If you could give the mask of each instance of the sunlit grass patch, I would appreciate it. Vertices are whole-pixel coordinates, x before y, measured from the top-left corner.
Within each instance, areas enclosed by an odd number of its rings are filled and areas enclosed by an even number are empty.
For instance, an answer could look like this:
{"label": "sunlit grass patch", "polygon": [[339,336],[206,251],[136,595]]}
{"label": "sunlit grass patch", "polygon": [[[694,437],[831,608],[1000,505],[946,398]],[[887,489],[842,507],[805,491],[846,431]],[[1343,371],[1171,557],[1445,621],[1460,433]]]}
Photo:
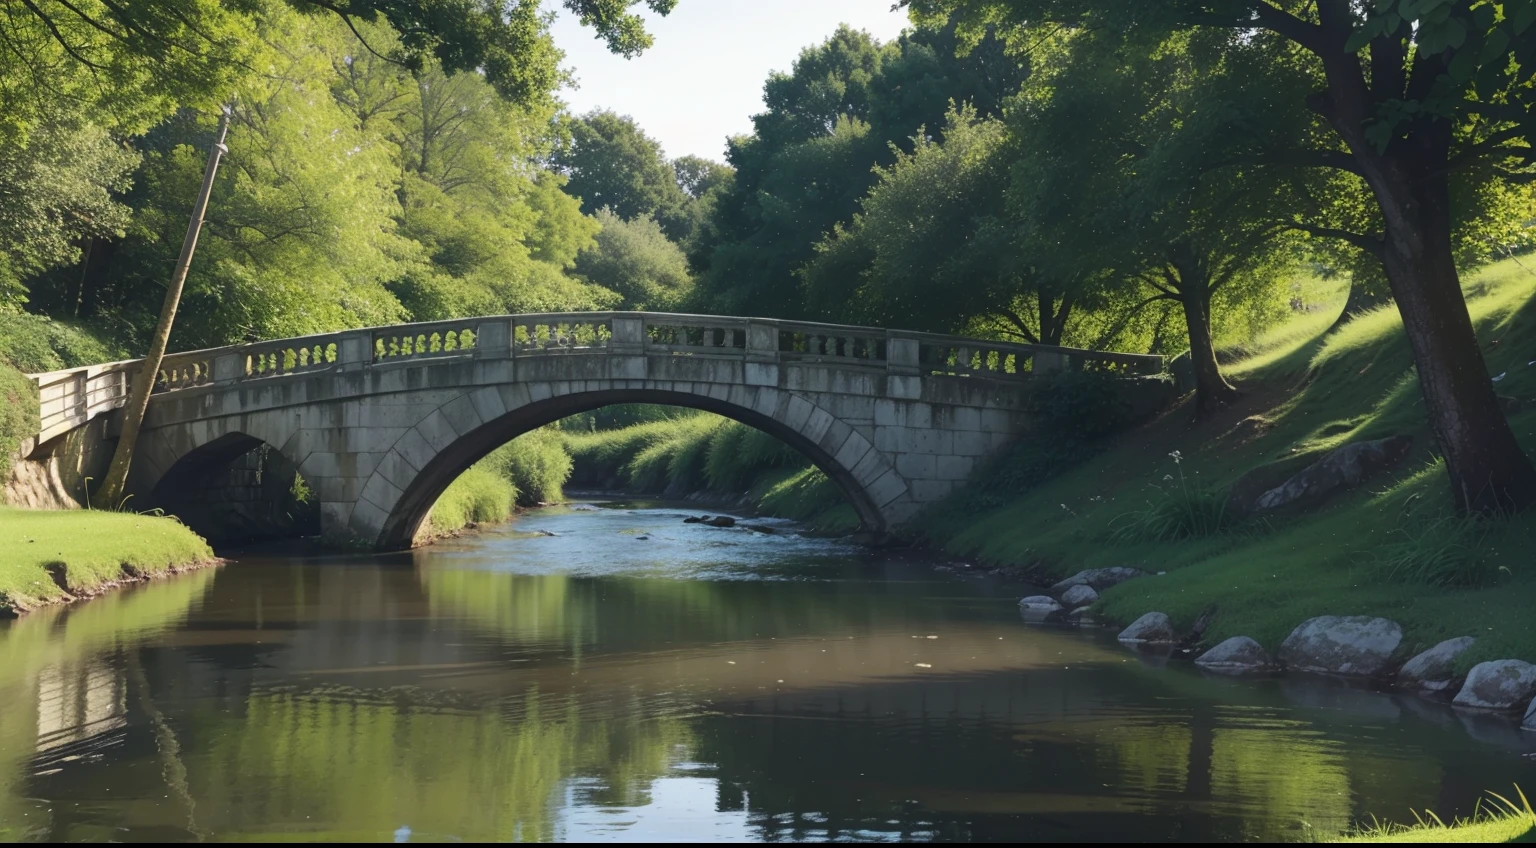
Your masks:
{"label": "sunlit grass patch", "polygon": [[175,519],[130,513],[81,510],[31,510],[0,508],[0,609],[23,608],[63,598],[66,592],[54,578],[61,577],[71,594],[88,593],[113,582],[136,575],[152,574],[214,560],[214,552],[203,539]]}
{"label": "sunlit grass patch", "polygon": [[1488,801],[1479,804],[1473,815],[1464,819],[1454,819],[1448,823],[1432,812],[1414,813],[1416,825],[1375,823],[1331,841],[1347,843],[1499,843],[1536,841],[1536,814],[1522,791],[1516,788],[1517,802],[1490,792]]}

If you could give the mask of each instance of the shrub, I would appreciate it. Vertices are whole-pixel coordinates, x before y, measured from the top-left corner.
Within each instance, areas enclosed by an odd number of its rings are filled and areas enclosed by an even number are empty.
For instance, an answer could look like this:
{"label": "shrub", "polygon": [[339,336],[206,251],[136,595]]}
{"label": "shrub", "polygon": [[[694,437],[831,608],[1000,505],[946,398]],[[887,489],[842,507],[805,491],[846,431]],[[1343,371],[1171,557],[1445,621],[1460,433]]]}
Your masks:
{"label": "shrub", "polygon": [[1075,434],[1078,438],[1088,439],[1109,435],[1131,424],[1132,409],[1127,400],[1123,379],[1109,374],[1078,371],[1062,371],[1043,376],[1035,390],[1035,405],[1049,431],[1060,434]]}
{"label": "shrub", "polygon": [[101,341],[83,329],[44,317],[25,313],[0,313],[0,357],[23,372],[37,373],[106,362],[124,358],[122,351]]}

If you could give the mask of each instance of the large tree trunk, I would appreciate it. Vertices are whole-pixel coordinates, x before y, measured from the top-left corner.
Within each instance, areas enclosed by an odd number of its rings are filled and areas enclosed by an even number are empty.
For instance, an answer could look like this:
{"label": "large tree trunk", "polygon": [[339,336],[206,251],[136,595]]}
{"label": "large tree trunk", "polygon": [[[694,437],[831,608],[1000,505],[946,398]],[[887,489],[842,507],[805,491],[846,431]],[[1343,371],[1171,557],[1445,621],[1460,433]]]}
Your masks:
{"label": "large tree trunk", "polygon": [[1448,183],[1443,171],[1423,163],[1410,171],[1419,179],[1407,179],[1400,168],[1387,169],[1377,195],[1385,212],[1386,228],[1383,262],[1412,349],[1429,420],[1450,475],[1456,505],[1459,510],[1486,513],[1522,508],[1536,500],[1536,470],[1517,442],[1499,403],[1469,315],[1453,258]]}
{"label": "large tree trunk", "polygon": [[1183,291],[1180,299],[1187,325],[1196,389],[1196,415],[1204,416],[1237,397],[1238,392],[1222,375],[1215,353],[1209,314],[1209,304],[1206,298],[1198,292]]}

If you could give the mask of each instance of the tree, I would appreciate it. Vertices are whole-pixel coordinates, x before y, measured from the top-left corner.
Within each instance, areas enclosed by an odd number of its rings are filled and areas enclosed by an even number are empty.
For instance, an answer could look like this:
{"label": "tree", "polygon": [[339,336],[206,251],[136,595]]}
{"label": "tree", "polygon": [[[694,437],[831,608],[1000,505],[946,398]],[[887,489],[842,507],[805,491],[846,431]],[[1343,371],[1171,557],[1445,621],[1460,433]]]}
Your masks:
{"label": "tree", "polygon": [[28,299],[24,281],[56,267],[73,264],[81,257],[81,242],[123,235],[130,212],[115,196],[128,188],[130,174],[138,162],[138,155],[112,142],[105,130],[67,113],[33,128],[24,147],[0,146],[0,311],[17,308]]}
{"label": "tree", "polygon": [[618,293],[623,299],[617,308],[643,310],[665,311],[673,308],[684,299],[691,284],[686,258],[676,244],[669,240],[655,220],[646,214],[628,221],[605,209],[599,211],[596,217],[601,226],[593,246],[577,256],[574,272],[592,283]]}
{"label": "tree", "polygon": [[672,163],[676,180],[684,193],[694,200],[698,200],[713,192],[725,190],[734,176],[734,170],[727,165],[700,156],[689,155],[676,158]]}
{"label": "tree", "polygon": [[875,184],[875,168],[889,166],[900,152],[911,152],[921,128],[939,135],[952,102],[972,104],[982,118],[997,114],[1028,70],[987,40],[969,56],[956,58],[951,31],[922,30],[885,45],[844,25],[821,44],[803,50],[789,74],[776,73],[764,84],[765,111],[754,117],[754,134],[729,141],[727,160],[737,173],[729,188],[720,192],[688,253],[699,278],[694,302],[700,309],[794,317],[810,314],[795,280],[797,271],[817,257],[815,246],[839,224],[848,225],[858,208],[858,200]]}
{"label": "tree", "polygon": [[1306,103],[1333,131],[1330,143],[1290,152],[1294,158],[1362,177],[1381,212],[1381,233],[1337,233],[1378,252],[1408,337],[1431,426],[1443,454],[1457,507],[1482,512],[1526,506],[1536,499],[1536,469],[1519,446],[1499,404],[1461,292],[1454,247],[1451,174],[1468,168],[1523,181],[1531,161],[1536,40],[1526,37],[1536,17],[1536,0],[1508,0],[1500,4],[1470,0],[1384,0],[1370,5],[1334,0],[1303,3],[1260,0],[1177,0],[1155,4],[1130,4],[1097,0],[906,0],[921,20],[954,17],[973,35],[986,25],[1052,22],[1109,29],[1218,27],[1241,34],[1258,31],[1273,34],[1292,48],[1287,60],[1308,64],[1325,85],[1307,96]]}
{"label": "tree", "polygon": [[654,217],[672,239],[683,240],[690,236],[690,222],[685,210],[688,200],[659,143],[645,134],[632,118],[599,109],[570,122],[570,143],[555,152],[552,162],[567,178],[566,191],[580,199],[582,211],[589,215],[606,208],[626,220],[648,215]]}

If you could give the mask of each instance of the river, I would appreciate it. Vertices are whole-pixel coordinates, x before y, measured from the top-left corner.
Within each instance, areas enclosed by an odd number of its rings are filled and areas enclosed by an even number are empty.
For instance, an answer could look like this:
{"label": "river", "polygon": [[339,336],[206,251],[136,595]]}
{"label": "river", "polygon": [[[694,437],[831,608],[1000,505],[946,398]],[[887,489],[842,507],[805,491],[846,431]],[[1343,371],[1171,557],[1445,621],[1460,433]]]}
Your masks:
{"label": "river", "polygon": [[541,509],[500,528],[402,555],[245,552],[225,567],[158,582],[67,609],[45,610],[0,628],[0,838],[161,841],[242,839],[455,840],[1310,840],[1372,815],[1411,821],[1411,809],[1468,814],[1483,789],[1505,792],[1529,774],[1535,744],[1506,721],[1465,717],[1419,700],[1324,681],[1215,679],[1119,648],[1108,633],[1027,626],[1015,606],[1023,588],[946,569],[913,554],[874,552],[794,534],[792,525],[766,520],[774,534],[683,524],[679,508],[618,504]]}

